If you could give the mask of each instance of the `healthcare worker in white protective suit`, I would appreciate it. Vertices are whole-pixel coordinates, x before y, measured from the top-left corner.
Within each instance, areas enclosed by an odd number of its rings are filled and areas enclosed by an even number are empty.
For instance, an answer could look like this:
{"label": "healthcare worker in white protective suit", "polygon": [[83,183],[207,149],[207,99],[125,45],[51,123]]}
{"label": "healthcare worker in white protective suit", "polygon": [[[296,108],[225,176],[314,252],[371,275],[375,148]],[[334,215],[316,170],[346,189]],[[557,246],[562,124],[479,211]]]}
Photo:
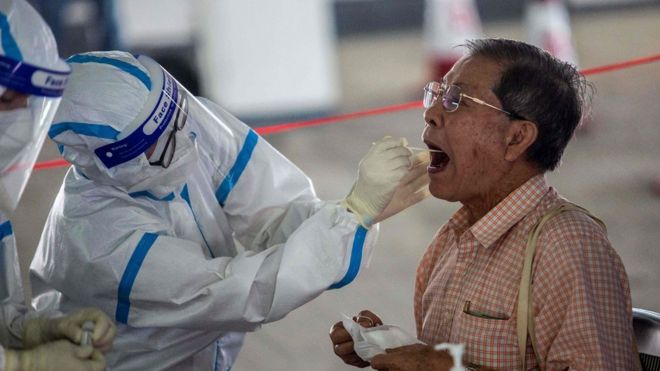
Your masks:
{"label": "healthcare worker in white protective suit", "polygon": [[65,311],[96,304],[118,321],[118,335],[108,359],[110,370],[228,370],[235,361],[246,331],[256,330],[263,323],[274,321],[329,289],[350,284],[369,255],[378,231],[374,223],[423,199],[427,194],[426,163],[411,156],[404,139],[385,138],[374,144],[360,164],[358,179],[343,202],[320,202],[308,177],[250,128],[214,103],[193,96],[152,59],[121,52],[99,52],[76,55],[68,59],[73,71],[49,135],[57,143],[64,157],[73,164],[55,201],[31,267],[33,277],[61,293],[44,291],[43,302],[57,302]]}
{"label": "healthcare worker in white protective suit", "polygon": [[[35,10],[23,0],[0,0],[0,346],[0,370],[104,370],[106,361],[100,351],[108,351],[116,330],[109,317],[97,309],[82,309],[68,316],[53,318],[40,317],[34,312],[27,313],[14,235],[8,218],[17,206],[58,105],[70,71],[66,63],[59,58],[54,38],[49,28]],[[83,324],[87,321],[94,325],[92,339],[93,345],[80,346],[83,335]]]}

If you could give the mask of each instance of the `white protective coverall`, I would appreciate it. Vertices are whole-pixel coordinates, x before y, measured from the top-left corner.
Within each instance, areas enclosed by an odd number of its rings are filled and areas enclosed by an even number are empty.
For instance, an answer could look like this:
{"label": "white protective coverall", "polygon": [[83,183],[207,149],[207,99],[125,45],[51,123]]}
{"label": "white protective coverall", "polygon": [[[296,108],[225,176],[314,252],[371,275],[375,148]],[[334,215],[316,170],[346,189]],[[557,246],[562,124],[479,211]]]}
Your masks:
{"label": "white protective coverall", "polygon": [[5,348],[21,348],[23,344],[22,334],[27,312],[15,239],[8,216],[16,207],[26,185],[60,99],[70,68],[59,57],[52,33],[44,21],[32,7],[24,1],[0,0],[0,96],[9,90],[29,96],[20,107],[1,110],[0,115],[0,371],[5,367]]}
{"label": "white protective coverall", "polygon": [[10,221],[0,211],[0,281],[0,298],[1,302],[0,313],[0,353],[0,371],[5,363],[3,347],[18,348],[22,347],[22,332],[23,317],[26,313],[27,309],[24,304],[25,300],[21,277],[20,267],[15,244],[15,239]]}
{"label": "white protective coverall", "polygon": [[[68,60],[74,70],[49,135],[58,145],[64,157],[72,163],[50,213],[31,268],[34,291],[45,293],[37,301],[60,304],[65,311],[94,304],[115,317],[119,327],[113,351],[107,355],[110,370],[225,370],[231,367],[243,342],[243,333],[280,318],[330,288],[340,287],[352,281],[365,262],[376,237],[377,225],[368,230],[337,202],[321,202],[305,174],[242,122],[210,101],[191,96],[153,60],[120,52],[78,54]],[[129,138],[179,119],[178,113],[188,116],[184,129],[174,133],[177,147],[171,165],[166,169],[149,165],[147,156],[142,153],[131,159],[120,151],[130,142],[144,152],[144,139]],[[178,94],[189,102],[186,110],[178,99],[176,112],[169,112],[161,97]],[[160,126],[146,130],[149,122]],[[38,287],[53,287],[58,293]]]}

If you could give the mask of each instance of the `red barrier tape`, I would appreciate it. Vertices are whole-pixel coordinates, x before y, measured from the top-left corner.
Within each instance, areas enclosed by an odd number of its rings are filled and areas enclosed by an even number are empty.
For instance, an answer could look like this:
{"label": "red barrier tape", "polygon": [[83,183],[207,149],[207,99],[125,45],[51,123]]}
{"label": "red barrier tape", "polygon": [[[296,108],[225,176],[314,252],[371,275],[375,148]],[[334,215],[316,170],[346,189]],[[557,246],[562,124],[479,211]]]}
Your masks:
{"label": "red barrier tape", "polygon": [[[335,122],[364,117],[418,108],[422,107],[422,101],[415,101],[406,103],[388,106],[367,110],[327,117],[309,120],[278,124],[255,128],[254,130],[261,135],[267,135],[285,132],[307,127],[319,126]],[[640,65],[660,61],[660,54],[649,56],[617,63],[595,67],[580,71],[586,76],[624,69]],[[63,159],[57,159],[36,163],[33,169],[40,170],[66,166],[70,164]]]}
{"label": "red barrier tape", "polygon": [[39,170],[68,166],[69,164],[70,163],[63,159],[57,159],[55,160],[50,160],[42,162],[36,163],[34,166],[34,170]]}
{"label": "red barrier tape", "polygon": [[265,135],[279,133],[293,130],[305,127],[318,126],[333,122],[340,121],[375,115],[405,110],[422,107],[422,102],[418,100],[412,102],[373,109],[323,118],[287,123],[273,125],[255,128],[254,130],[261,135]]}
{"label": "red barrier tape", "polygon": [[660,61],[660,54],[645,57],[622,62],[613,64],[596,67],[580,71],[585,76],[623,69],[639,65],[644,64]]}

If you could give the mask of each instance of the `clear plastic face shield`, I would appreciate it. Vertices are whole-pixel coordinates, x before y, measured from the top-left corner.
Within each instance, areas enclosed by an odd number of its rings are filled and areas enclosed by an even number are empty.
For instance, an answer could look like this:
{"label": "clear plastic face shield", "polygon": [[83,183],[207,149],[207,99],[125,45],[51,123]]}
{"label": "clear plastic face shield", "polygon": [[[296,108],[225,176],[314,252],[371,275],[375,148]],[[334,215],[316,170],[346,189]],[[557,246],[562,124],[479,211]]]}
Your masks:
{"label": "clear plastic face shield", "polygon": [[11,215],[18,203],[26,185],[59,103],[70,72],[69,66],[62,62],[59,70],[43,68],[0,54],[0,210],[7,215]]}
{"label": "clear plastic face shield", "polygon": [[162,178],[162,174],[173,174],[172,178],[181,177],[175,174],[185,173],[180,167],[189,165],[194,151],[196,155],[196,134],[193,128],[201,125],[212,130],[204,132],[209,135],[233,135],[231,130],[212,112],[154,60],[146,56],[138,56],[138,60],[149,72],[152,88],[142,111],[126,129],[122,130],[116,141],[94,149],[95,155],[109,171],[144,154],[143,164],[148,164],[143,175],[154,173],[155,177],[167,184],[172,184]]}

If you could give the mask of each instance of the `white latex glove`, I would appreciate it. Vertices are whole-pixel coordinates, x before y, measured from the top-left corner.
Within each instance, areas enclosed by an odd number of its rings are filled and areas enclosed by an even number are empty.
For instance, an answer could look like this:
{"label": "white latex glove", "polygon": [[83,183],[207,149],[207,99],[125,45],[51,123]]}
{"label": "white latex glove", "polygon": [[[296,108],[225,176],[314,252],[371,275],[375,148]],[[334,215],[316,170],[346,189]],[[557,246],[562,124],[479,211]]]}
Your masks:
{"label": "white latex glove", "polygon": [[430,180],[428,175],[427,168],[430,162],[430,156],[428,152],[422,152],[412,157],[412,165],[407,174],[402,179],[397,187],[391,200],[385,209],[379,215],[374,218],[374,223],[377,223],[390,217],[421,201],[431,195],[428,187]]}
{"label": "white latex glove", "polygon": [[357,179],[348,195],[343,202],[344,206],[356,215],[360,224],[367,228],[371,226],[375,218],[380,214],[390,202],[396,188],[401,180],[406,174],[411,163],[412,151],[407,148],[407,142],[405,138],[386,137],[374,143],[368,152],[359,163],[358,175]]}
{"label": "white latex glove", "polygon": [[105,313],[98,309],[94,308],[85,308],[68,315],[57,318],[46,318],[40,317],[32,319],[26,321],[23,332],[24,336],[23,340],[25,348],[29,348],[56,340],[67,339],[76,344],[80,344],[83,333],[82,327],[85,322],[89,321],[93,323],[94,327],[92,335],[92,343],[94,347],[102,352],[106,352],[110,350],[116,333],[116,328],[113,322]]}
{"label": "white latex glove", "polygon": [[54,342],[43,344],[31,349],[25,350],[5,350],[5,363],[3,371],[100,371],[105,370],[106,366],[105,359],[102,353],[90,346],[83,347],[73,344],[66,340],[60,340]]}

